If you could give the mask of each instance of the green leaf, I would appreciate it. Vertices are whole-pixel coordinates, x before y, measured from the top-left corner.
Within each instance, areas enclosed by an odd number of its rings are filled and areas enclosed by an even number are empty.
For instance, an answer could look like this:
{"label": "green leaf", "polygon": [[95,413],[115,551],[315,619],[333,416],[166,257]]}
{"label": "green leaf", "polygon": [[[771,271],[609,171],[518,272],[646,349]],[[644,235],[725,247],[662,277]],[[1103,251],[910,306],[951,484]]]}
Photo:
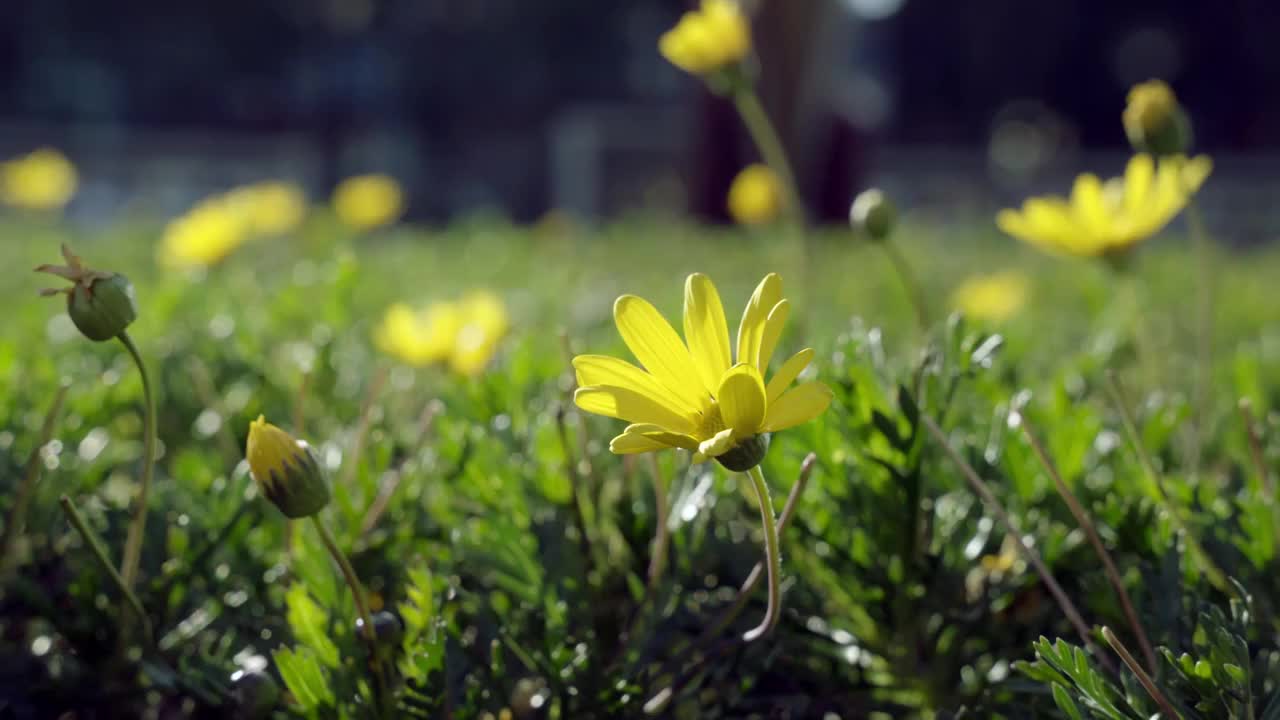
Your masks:
{"label": "green leaf", "polygon": [[330,637],[329,618],[325,610],[312,599],[307,590],[301,583],[294,583],[286,594],[287,612],[287,620],[296,638],[309,649],[313,650],[324,665],[331,668],[338,668],[340,661],[339,650]]}
{"label": "green leaf", "polygon": [[273,657],[283,680],[297,703],[304,712],[311,713],[323,706],[331,706],[335,704],[335,697],[324,672],[315,655],[309,648],[301,647],[292,649],[285,647],[274,652]]}

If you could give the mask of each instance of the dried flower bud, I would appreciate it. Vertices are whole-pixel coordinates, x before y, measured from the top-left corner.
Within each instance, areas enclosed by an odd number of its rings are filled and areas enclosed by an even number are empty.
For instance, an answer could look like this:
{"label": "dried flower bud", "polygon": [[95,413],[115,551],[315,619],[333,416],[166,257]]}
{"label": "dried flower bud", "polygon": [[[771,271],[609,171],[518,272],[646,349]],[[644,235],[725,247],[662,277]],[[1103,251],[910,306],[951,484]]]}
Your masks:
{"label": "dried flower bud", "polygon": [[1122,119],[1126,134],[1135,150],[1161,156],[1184,154],[1190,149],[1192,137],[1190,123],[1171,88],[1162,80],[1151,80],[1134,86],[1129,92],[1127,105],[1122,114]]}
{"label": "dried flower bud", "polygon": [[850,211],[850,223],[855,230],[875,241],[882,241],[888,238],[894,229],[897,214],[894,205],[880,189],[868,189],[859,194],[853,201]]}
{"label": "dried flower bud", "polygon": [[66,293],[68,314],[77,328],[91,341],[105,341],[119,336],[138,317],[134,288],[125,276],[111,272],[90,269],[64,244],[61,251],[68,265],[40,265],[35,271],[55,275],[71,281],[73,286],[67,288],[42,290],[40,294],[48,296]]}
{"label": "dried flower bud", "polygon": [[305,441],[299,440],[260,417],[250,425],[246,453],[252,474],[264,494],[287,517],[297,519],[314,515],[327,505],[330,498],[330,491],[328,478],[311,448]]}

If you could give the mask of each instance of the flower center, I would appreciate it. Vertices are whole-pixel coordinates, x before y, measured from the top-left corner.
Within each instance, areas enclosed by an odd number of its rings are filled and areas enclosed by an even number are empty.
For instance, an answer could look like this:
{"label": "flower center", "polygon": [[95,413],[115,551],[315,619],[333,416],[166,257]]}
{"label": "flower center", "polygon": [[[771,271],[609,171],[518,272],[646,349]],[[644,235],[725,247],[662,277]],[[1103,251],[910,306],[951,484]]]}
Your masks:
{"label": "flower center", "polygon": [[708,407],[703,411],[701,421],[697,429],[697,437],[700,439],[709,439],[727,427],[723,420],[718,402],[712,398]]}

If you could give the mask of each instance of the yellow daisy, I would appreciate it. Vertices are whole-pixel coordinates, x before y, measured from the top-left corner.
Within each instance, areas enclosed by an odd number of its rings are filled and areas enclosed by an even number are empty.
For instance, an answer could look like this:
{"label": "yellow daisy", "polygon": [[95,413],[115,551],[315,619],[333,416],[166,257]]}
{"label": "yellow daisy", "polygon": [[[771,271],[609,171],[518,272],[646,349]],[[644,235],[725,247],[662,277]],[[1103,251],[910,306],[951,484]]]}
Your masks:
{"label": "yellow daisy", "polygon": [[790,311],[790,302],[781,296],[781,280],[777,274],[768,274],[757,287],[746,308],[738,332],[734,365],[727,324],[718,292],[708,276],[693,273],[686,281],[684,309],[684,340],[649,302],[630,294],[619,297],[614,306],[615,321],[622,338],[644,368],[614,357],[582,354],[573,360],[579,386],[573,399],[581,410],[632,422],[609,446],[617,454],[641,453],[666,448],[683,448],[694,452],[696,462],[714,456],[729,470],[746,471],[758,465],[767,448],[767,434],[804,423],[823,413],[833,396],[826,386],[816,381],[790,386],[811,361],[815,351],[805,348],[786,361],[766,384],[764,377]]}
{"label": "yellow daisy", "polygon": [[414,366],[425,366],[448,359],[453,349],[454,339],[462,322],[461,312],[457,304],[448,302],[436,302],[418,311],[404,303],[396,303],[389,307],[374,333],[374,341],[379,350],[401,361]]}
{"label": "yellow daisy", "polygon": [[470,376],[479,375],[489,364],[496,353],[500,342],[509,328],[509,318],[505,305],[497,295],[487,291],[476,291],[458,301],[461,319],[453,341],[450,357],[450,366],[455,372]]}
{"label": "yellow daisy", "polygon": [[0,202],[15,207],[31,210],[58,210],[65,206],[75,194],[78,184],[78,174],[76,168],[67,157],[57,150],[49,148],[41,148],[26,155],[0,163]]}
{"label": "yellow daisy", "polygon": [[335,188],[332,198],[333,209],[341,222],[358,231],[369,231],[396,222],[404,212],[404,195],[400,184],[392,177],[380,173],[350,177],[343,181]]}
{"label": "yellow daisy", "polygon": [[659,52],[670,62],[685,71],[697,75],[708,75],[741,61],[751,49],[750,24],[738,4],[732,0],[703,0],[698,10],[686,13],[675,27],[663,34],[659,41]]}
{"label": "yellow daisy", "polygon": [[1026,200],[1020,210],[1003,209],[995,218],[1001,231],[1047,251],[1078,256],[1102,256],[1126,250],[1163,229],[1185,206],[1211,172],[1213,162],[1205,155],[1189,159],[1179,156],[1161,158],[1158,163],[1148,154],[1136,154],[1129,162],[1123,177],[1102,181],[1093,174],[1082,174],[1075,182],[1070,198],[1052,196],[1034,197]]}

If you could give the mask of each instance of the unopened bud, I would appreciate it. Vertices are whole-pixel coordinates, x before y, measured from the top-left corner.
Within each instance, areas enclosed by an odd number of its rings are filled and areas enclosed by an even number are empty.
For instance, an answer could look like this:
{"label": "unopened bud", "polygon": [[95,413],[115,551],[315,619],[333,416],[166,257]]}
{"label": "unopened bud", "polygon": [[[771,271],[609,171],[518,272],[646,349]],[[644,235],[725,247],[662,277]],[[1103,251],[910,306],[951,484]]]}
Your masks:
{"label": "unopened bud", "polygon": [[64,244],[61,250],[67,265],[40,265],[35,271],[55,275],[73,282],[70,288],[41,290],[42,295],[66,294],[68,314],[77,328],[92,341],[105,341],[119,336],[138,317],[134,288],[126,277],[117,273],[90,269]]}
{"label": "unopened bud", "polygon": [[281,692],[278,684],[272,676],[262,671],[242,671],[232,674],[232,694],[235,706],[233,717],[239,720],[262,720],[271,716],[281,697]]}
{"label": "unopened bud", "polygon": [[1192,135],[1189,121],[1171,88],[1162,80],[1151,80],[1134,86],[1129,92],[1127,105],[1122,114],[1122,120],[1127,137],[1135,150],[1159,156],[1185,154],[1190,148]]}
{"label": "unopened bud", "polygon": [[850,209],[850,223],[854,229],[875,241],[886,240],[892,232],[896,223],[896,210],[893,204],[880,189],[868,189],[859,194],[854,200]]}
{"label": "unopened bud", "polygon": [[330,498],[329,481],[313,450],[305,441],[299,440],[260,417],[250,425],[246,453],[252,474],[263,493],[286,517],[297,519],[314,515],[327,505]]}

